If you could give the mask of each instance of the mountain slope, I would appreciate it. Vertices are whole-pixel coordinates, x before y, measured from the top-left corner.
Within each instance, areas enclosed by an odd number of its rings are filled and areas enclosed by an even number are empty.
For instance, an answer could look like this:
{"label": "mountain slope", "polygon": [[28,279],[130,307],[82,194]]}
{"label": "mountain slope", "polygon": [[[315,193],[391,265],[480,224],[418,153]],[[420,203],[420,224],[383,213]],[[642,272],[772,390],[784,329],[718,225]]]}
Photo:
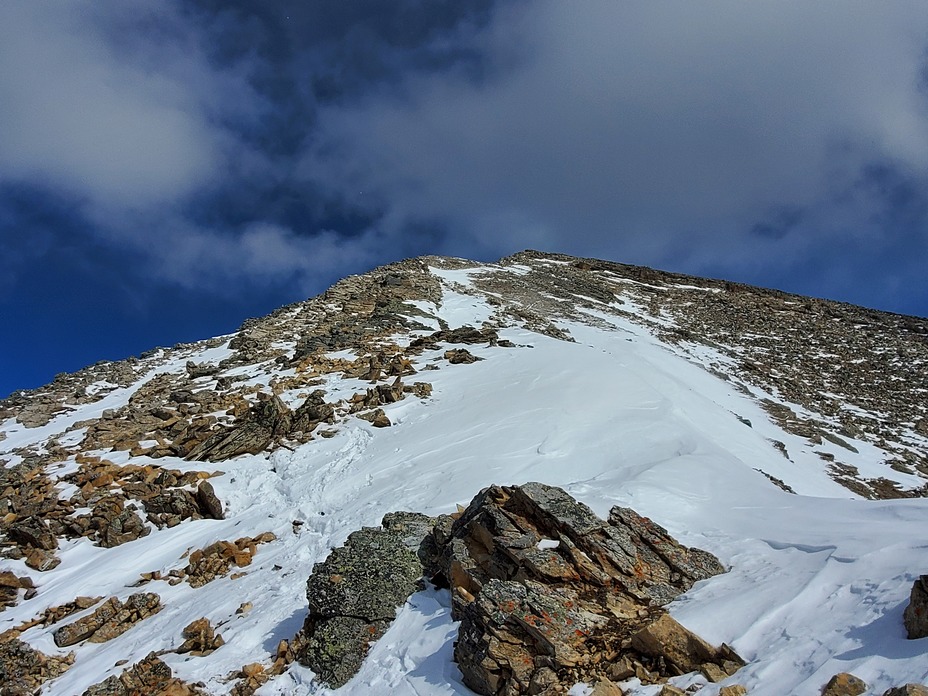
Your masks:
{"label": "mountain slope", "polygon": [[[125,598],[138,591],[157,592],[165,608],[108,642],[57,648],[53,625],[29,627],[19,637],[49,656],[75,651],[74,667],[45,685],[43,694],[74,694],[156,651],[178,647],[184,625],[204,615],[217,627],[226,644],[206,657],[163,654],[175,675],[215,693],[229,693],[243,664],[271,662],[280,640],[292,637],[306,616],[305,581],[313,566],[361,525],[376,525],[389,510],[449,513],[486,485],[538,481],[562,487],[602,515],[617,503],[657,520],[683,543],[712,551],[731,571],[698,585],[670,606],[672,614],[713,643],[729,642],[749,663],[733,680],[758,694],[815,693],[837,671],[855,671],[879,693],[893,685],[928,679],[924,641],[906,641],[901,617],[912,582],[924,568],[928,431],[925,401],[928,322],[819,300],[598,261],[527,252],[491,265],[434,257],[410,260],[343,281],[321,296],[246,323],[237,335],[153,352],[134,361],[101,364],[3,402],[0,452],[8,485],[34,500],[6,502],[4,568],[32,578],[39,592],[0,613],[2,631],[82,595]],[[434,589],[414,596],[343,693],[468,694],[449,656],[454,635],[447,595]],[[189,551],[266,532],[277,539],[256,545],[252,560],[199,587],[155,579],[138,589],[139,574],[184,569]],[[203,508],[164,508],[197,483],[149,486],[164,471],[222,473],[209,479],[224,507],[224,519],[209,519]],[[10,540],[27,512],[45,520],[59,548],[44,550],[48,571]],[[114,498],[150,531],[107,548],[98,528]],[[257,693],[326,693],[307,669],[295,664]],[[210,461],[232,434],[255,452]],[[302,430],[293,425],[318,390],[313,415]],[[451,332],[465,325],[484,329],[480,336]],[[392,427],[375,427],[379,408]]]}

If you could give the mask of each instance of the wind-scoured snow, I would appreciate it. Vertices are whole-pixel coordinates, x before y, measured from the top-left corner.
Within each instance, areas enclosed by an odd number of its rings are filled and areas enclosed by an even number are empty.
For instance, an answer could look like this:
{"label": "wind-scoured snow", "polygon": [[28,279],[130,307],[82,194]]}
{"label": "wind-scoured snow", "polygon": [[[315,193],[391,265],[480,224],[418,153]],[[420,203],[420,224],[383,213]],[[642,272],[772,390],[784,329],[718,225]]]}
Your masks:
{"label": "wind-scoured snow", "polygon": [[[699,584],[668,607],[677,619],[713,643],[729,642],[749,663],[726,683],[741,683],[758,696],[815,695],[835,672],[853,671],[878,694],[891,686],[928,680],[928,639],[907,641],[901,618],[913,580],[926,569],[928,500],[861,501],[829,477],[809,444],[774,425],[756,400],[703,368],[713,359],[708,352],[695,356],[664,344],[638,323],[600,312],[611,328],[559,321],[576,342],[568,342],[514,327],[499,332],[517,348],[467,346],[481,361],[422,373],[434,385],[431,399],[408,398],[384,408],[394,427],[381,429],[354,418],[339,424],[336,436],[264,455],[242,456],[215,466],[225,473],[211,480],[226,509],[226,519],[186,522],[113,549],[96,548],[84,538],[64,545],[60,567],[38,575],[20,562],[3,560],[0,568],[34,576],[40,594],[0,614],[0,631],[29,619],[45,607],[68,602],[78,595],[129,596],[141,572],[184,567],[184,553],[216,541],[273,531],[279,540],[261,546],[241,579],[220,578],[199,589],[155,581],[143,589],[159,593],[166,608],[109,643],[57,649],[48,628],[32,627],[21,637],[47,654],[77,653],[74,668],[46,686],[42,693],[70,696],[147,655],[179,644],[181,628],[200,615],[209,618],[227,643],[207,657],[163,655],[179,678],[204,682],[211,693],[226,694],[233,684],[224,677],[251,662],[270,659],[278,643],[297,632],[306,614],[305,581],[314,566],[358,527],[377,525],[385,513],[397,510],[447,514],[488,485],[536,481],[561,486],[604,518],[613,504],[631,507],[665,527],[681,542],[714,552],[731,571]],[[469,694],[451,658],[455,632],[447,593],[431,589],[413,596],[384,637],[372,647],[361,673],[336,692],[314,683],[311,671],[297,665],[262,687],[258,694],[377,694],[420,695]],[[493,316],[495,308],[467,290],[468,271],[433,270],[446,285],[441,306],[420,306],[452,326],[477,325]],[[7,425],[0,451],[44,439],[127,399],[137,384],[33,430]],[[859,453],[852,461],[862,470],[881,453],[856,442]],[[205,466],[166,457],[159,465],[186,470]],[[441,355],[441,350],[424,353],[416,362],[418,370]],[[633,695],[654,695],[660,688],[630,684]],[[761,471],[783,480],[796,494],[778,489]],[[126,462],[127,453],[104,453],[115,464]],[[713,696],[721,686],[709,684],[699,693]],[[235,613],[243,601],[253,605],[249,612]],[[784,442],[789,460],[771,442]],[[357,385],[344,384],[340,390],[347,396]],[[335,377],[324,388],[334,394]]]}

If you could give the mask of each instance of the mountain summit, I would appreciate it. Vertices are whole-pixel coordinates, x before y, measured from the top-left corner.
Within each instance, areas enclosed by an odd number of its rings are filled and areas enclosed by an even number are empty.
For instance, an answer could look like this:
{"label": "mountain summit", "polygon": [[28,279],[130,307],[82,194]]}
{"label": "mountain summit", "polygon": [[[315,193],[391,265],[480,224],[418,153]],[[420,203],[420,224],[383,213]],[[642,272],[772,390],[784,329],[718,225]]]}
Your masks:
{"label": "mountain summit", "polygon": [[[342,280],[321,295],[245,322],[236,334],[149,352],[130,360],[96,364],[0,402],[0,679],[0,693],[308,694],[329,692],[371,694],[558,693],[655,694],[674,687],[713,696],[741,684],[752,694],[817,693],[837,673],[852,672],[876,692],[928,679],[925,639],[908,639],[904,619],[913,585],[925,570],[924,537],[928,514],[928,321],[770,290],[598,260],[527,251],[491,264],[441,257],[414,258]],[[550,582],[584,606],[605,590],[577,589],[574,577],[588,576],[594,587],[624,586],[625,609],[601,609],[641,632],[636,639],[572,638],[569,660],[522,619],[507,630],[534,637],[525,677],[498,649],[489,673],[467,648],[494,631],[472,617],[509,580],[526,580],[529,596],[544,597],[533,583]],[[394,585],[420,589],[357,625],[372,628],[349,672],[330,658],[333,678],[307,656],[314,641],[325,652],[342,638],[319,631],[330,610],[346,617],[358,594],[330,592],[360,566],[367,576],[393,567],[409,548],[425,565],[397,565]],[[695,661],[652,650],[655,630],[679,624],[704,656]],[[481,490],[500,508],[488,514],[528,533],[456,531],[473,516]],[[629,562],[586,565],[618,533]],[[393,552],[351,551],[359,541],[400,543]],[[674,588],[671,594],[627,588],[637,572],[643,587]],[[506,501],[532,499],[538,519]],[[713,569],[693,572],[690,556]]]}

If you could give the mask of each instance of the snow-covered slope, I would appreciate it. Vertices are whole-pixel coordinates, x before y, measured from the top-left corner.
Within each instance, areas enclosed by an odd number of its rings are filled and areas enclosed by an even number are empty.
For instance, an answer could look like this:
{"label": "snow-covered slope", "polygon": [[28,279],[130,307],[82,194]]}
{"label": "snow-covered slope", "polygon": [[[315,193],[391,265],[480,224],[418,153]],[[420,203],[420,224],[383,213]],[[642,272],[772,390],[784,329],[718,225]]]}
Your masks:
{"label": "snow-covered slope", "polygon": [[[813,442],[777,424],[760,399],[787,400],[733,378],[730,357],[717,346],[666,341],[660,333],[675,322],[667,313],[648,311],[626,283],[615,283],[616,302],[574,297],[570,318],[537,308],[489,283],[517,285],[531,265],[492,266],[431,260],[431,276],[440,291],[406,304],[419,328],[392,330],[391,341],[400,347],[441,327],[490,326],[514,346],[467,345],[480,362],[449,364],[442,345],[412,358],[418,379],[432,383],[432,396],[407,398],[381,406],[393,426],[384,429],[341,411],[329,436],[207,465],[168,456],[154,460],[124,451],[88,451],[80,445],[88,426],[74,427],[122,405],[157,373],[184,373],[186,363],[217,363],[233,353],[228,338],[151,356],[130,385],[106,385],[104,398],[57,414],[45,425],[27,428],[11,417],[1,424],[0,456],[10,467],[54,445],[70,454],[45,470],[53,482],[78,469],[77,452],[100,455],[116,465],[144,462],[182,471],[219,469],[224,473],[209,480],[225,507],[225,520],[190,520],[152,533],[114,548],[95,547],[86,537],[60,541],[58,567],[38,573],[19,560],[0,560],[0,569],[33,577],[38,594],[0,613],[0,632],[81,595],[128,597],[141,573],[182,568],[185,553],[217,541],[274,532],[276,541],[260,545],[250,565],[198,588],[155,580],[142,589],[160,594],[165,609],[109,642],[59,649],[51,638],[56,625],[31,627],[19,637],[50,656],[75,651],[74,666],[44,686],[42,694],[76,694],[152,652],[178,646],[182,627],[202,615],[216,625],[226,644],[206,657],[163,654],[175,675],[217,694],[228,693],[235,682],[227,677],[251,662],[270,663],[279,642],[298,631],[306,614],[305,583],[311,569],[358,527],[375,525],[390,510],[450,513],[487,485],[538,481],[562,487],[603,516],[617,503],[656,520],[682,543],[714,552],[731,571],[700,584],[668,607],[673,615],[712,643],[729,642],[749,664],[727,683],[743,683],[752,694],[814,694],[836,672],[853,671],[879,694],[892,685],[928,681],[928,639],[907,641],[901,618],[913,580],[926,570],[927,499],[864,500],[829,475],[835,456],[867,478],[886,477],[908,490],[925,483],[916,473],[889,468],[887,452],[865,436]],[[467,694],[450,656],[455,633],[447,593],[432,589],[413,596],[383,639],[373,646],[362,670],[339,694]],[[260,694],[329,693],[305,667],[295,664],[259,689]],[[226,369],[250,383],[267,385],[269,377],[298,374],[286,361],[264,361]],[[368,381],[333,372],[317,377],[330,403],[366,390]],[[284,402],[296,408],[308,389],[288,384],[278,391]],[[292,356],[297,342],[285,335],[274,337],[285,356]],[[352,361],[368,347],[327,352]],[[631,694],[656,694],[659,688],[630,684]],[[60,498],[72,495],[72,484],[57,483]],[[559,260],[536,263],[556,275]],[[707,685],[700,693],[712,696],[721,685]],[[524,311],[521,319],[507,311],[518,304]],[[913,450],[924,445],[911,434]]]}

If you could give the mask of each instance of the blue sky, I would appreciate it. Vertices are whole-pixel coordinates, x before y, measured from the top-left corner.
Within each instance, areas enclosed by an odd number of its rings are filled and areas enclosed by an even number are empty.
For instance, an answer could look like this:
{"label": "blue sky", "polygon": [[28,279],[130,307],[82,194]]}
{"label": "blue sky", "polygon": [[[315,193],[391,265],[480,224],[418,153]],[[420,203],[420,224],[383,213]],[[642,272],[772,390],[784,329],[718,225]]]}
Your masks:
{"label": "blue sky", "polygon": [[57,372],[234,330],[244,319],[317,293],[342,276],[410,256],[434,252],[490,261],[526,247],[596,257],[748,282],[910,314],[928,316],[928,6],[921,1],[873,3],[711,0],[702,3],[666,2],[296,2],[137,0],[91,3],[11,0],[0,6],[0,395],[46,383]]}

